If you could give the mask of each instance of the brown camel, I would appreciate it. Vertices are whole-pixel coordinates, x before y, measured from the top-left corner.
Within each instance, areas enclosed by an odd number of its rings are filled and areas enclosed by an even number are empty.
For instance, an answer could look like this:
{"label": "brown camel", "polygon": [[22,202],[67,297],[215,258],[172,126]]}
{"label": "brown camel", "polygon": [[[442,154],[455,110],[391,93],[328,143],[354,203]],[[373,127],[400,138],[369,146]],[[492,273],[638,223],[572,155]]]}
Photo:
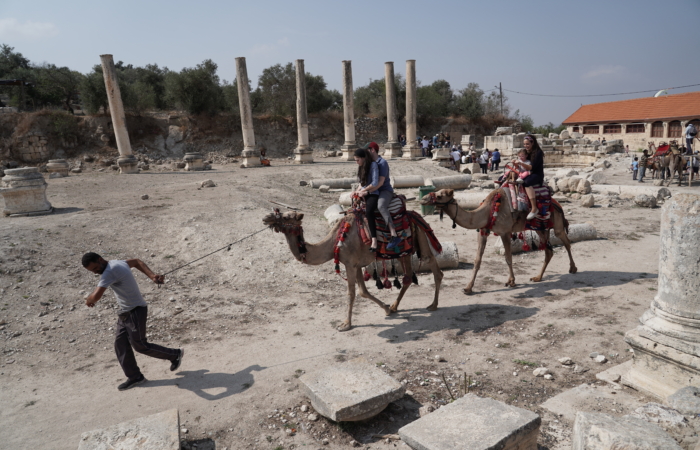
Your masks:
{"label": "brown camel", "polygon": [[[525,227],[527,212],[513,212],[510,204],[506,199],[508,198],[502,189],[497,189],[491,192],[477,209],[473,211],[466,211],[459,207],[454,197],[454,191],[450,189],[443,189],[421,199],[422,204],[433,204],[451,218],[457,225],[469,229],[483,229],[488,226],[495,194],[500,191],[502,200],[500,209],[491,230],[501,237],[505,253],[505,257],[509,270],[509,278],[505,286],[510,287],[515,287],[515,278],[512,267],[511,234],[523,231]],[[572,256],[570,242],[567,235],[568,223],[561,209],[552,204],[551,213],[555,235],[563,242],[568,254],[570,262],[569,273],[576,273],[577,269]],[[480,232],[477,253],[475,259],[472,277],[468,285],[463,291],[467,294],[472,294],[475,281],[486,245],[488,235]],[[553,250],[548,243],[549,235],[549,230],[537,232],[541,243],[545,243],[545,260],[539,275],[530,279],[536,283],[541,281],[548,264],[553,256]]]}
{"label": "brown camel", "polygon": [[[685,161],[682,155],[683,151],[678,149],[678,145],[676,140],[672,140],[670,143],[670,149],[662,156],[656,156],[653,158],[658,168],[654,166],[654,172],[653,176],[655,179],[658,172],[664,181],[668,176],[668,180],[667,186],[671,185],[674,175],[678,174],[678,185],[681,185],[684,173],[685,165]],[[650,154],[654,155],[656,151],[656,147],[651,141],[649,144]],[[666,144],[662,142],[660,146]]]}
{"label": "brown camel", "polygon": [[[406,272],[403,285],[395,302],[389,307],[370,293],[367,289],[361,269],[375,261],[375,256],[359,236],[357,227],[353,214],[348,213],[344,220],[339,221],[322,241],[314,244],[306,243],[303,237],[302,221],[304,214],[292,211],[285,213],[273,212],[263,217],[263,223],[276,231],[284,234],[293,255],[300,262],[311,265],[319,265],[333,260],[339,227],[346,222],[351,224],[339,253],[339,262],[345,266],[348,286],[348,304],[347,319],[338,327],[338,331],[346,331],[352,328],[352,311],[356,293],[355,284],[359,286],[361,296],[372,300],[384,310],[387,316],[397,311],[402,298],[410,286],[413,273],[410,254],[398,259]],[[427,236],[421,228],[413,224],[411,228],[419,254],[433,273],[435,286],[433,303],[426,308],[431,311],[437,310],[439,291],[443,275],[431,250]]]}

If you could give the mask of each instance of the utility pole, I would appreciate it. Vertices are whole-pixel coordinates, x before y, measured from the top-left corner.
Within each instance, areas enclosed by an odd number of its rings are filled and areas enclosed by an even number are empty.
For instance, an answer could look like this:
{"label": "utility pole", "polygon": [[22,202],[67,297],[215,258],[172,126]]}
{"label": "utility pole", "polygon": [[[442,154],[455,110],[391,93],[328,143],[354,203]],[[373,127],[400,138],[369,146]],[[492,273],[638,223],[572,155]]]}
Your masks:
{"label": "utility pole", "polygon": [[501,82],[499,82],[500,100],[501,112],[502,117],[503,115],[503,98],[502,87]]}

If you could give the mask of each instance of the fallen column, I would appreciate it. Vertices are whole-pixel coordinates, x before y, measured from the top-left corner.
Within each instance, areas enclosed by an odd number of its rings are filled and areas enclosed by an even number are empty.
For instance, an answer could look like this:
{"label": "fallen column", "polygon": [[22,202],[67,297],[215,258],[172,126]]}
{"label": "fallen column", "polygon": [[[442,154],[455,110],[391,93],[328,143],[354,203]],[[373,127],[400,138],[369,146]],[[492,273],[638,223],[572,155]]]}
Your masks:
{"label": "fallen column", "polygon": [[202,154],[198,152],[187,152],[183,158],[183,161],[186,163],[185,168],[186,171],[200,171],[204,170],[204,158]]}
{"label": "fallen column", "polygon": [[342,153],[341,160],[346,161],[354,161],[354,151],[358,148],[356,144],[355,137],[354,110],[354,102],[353,100],[354,94],[352,78],[352,70],[351,61],[342,61],[343,67],[343,100],[344,122],[344,130],[345,142],[341,147]]}
{"label": "fallen column", "polygon": [[255,146],[255,140],[253,124],[252,111],[250,99],[250,90],[245,57],[236,57],[237,85],[239,100],[239,106],[241,118],[244,148],[240,155],[243,159],[242,167],[255,167],[261,165],[260,156]]}
{"label": "fallen column", "polygon": [[[589,240],[597,240],[597,230],[592,224],[586,223],[580,224],[574,224],[570,226],[568,236],[571,243]],[[530,230],[524,230],[523,236],[529,247],[535,250],[539,249],[540,242],[538,234],[534,231]],[[515,254],[523,252],[523,247],[524,241],[520,239],[511,240],[511,253]],[[559,238],[555,236],[554,231],[550,229],[549,240],[550,245],[563,245],[563,243]],[[503,255],[505,253],[501,239],[497,239],[494,245],[496,253]]]}
{"label": "fallen column", "polygon": [[[436,259],[440,269],[453,269],[459,267],[459,257],[457,245],[453,242],[441,242],[442,249],[442,253],[436,253],[431,246],[431,250]],[[428,263],[420,261],[416,254],[413,254],[411,258],[412,269],[415,273],[426,272],[430,272],[430,267]],[[392,270],[392,262],[387,260],[384,264],[377,262],[370,263],[366,268],[373,275],[375,268],[378,274],[382,273],[385,266],[390,277]],[[399,261],[395,259],[394,267],[398,275],[403,275],[403,269]]]}
{"label": "fallen column", "polygon": [[484,200],[492,191],[481,191],[477,192],[454,192],[454,199],[456,200],[459,207],[468,210],[472,210],[477,209]]}
{"label": "fallen column", "polygon": [[352,184],[357,182],[357,178],[340,178],[336,179],[325,179],[311,180],[309,184],[312,188],[316,189],[324,185],[328,186],[332,189],[350,189],[352,186]]}
{"label": "fallen column", "polygon": [[53,160],[49,160],[46,168],[50,175],[57,174],[62,177],[66,177],[69,175],[69,171],[70,167],[68,163],[65,159],[57,159]]}
{"label": "fallen column", "polygon": [[421,149],[417,141],[417,90],[416,77],[415,60],[406,60],[406,146],[403,147],[403,151],[402,158],[412,160],[422,156]]}
{"label": "fallen column", "polygon": [[436,190],[445,189],[465,189],[469,188],[472,180],[472,176],[468,174],[462,174],[464,175],[459,175],[439,177],[429,178],[425,180],[426,185],[430,185],[435,186]]}
{"label": "fallen column", "polygon": [[633,198],[639,195],[648,195],[654,197],[660,201],[672,196],[671,192],[667,187],[644,186],[620,185],[606,185],[597,184],[590,186],[593,193],[608,195],[619,195],[620,198]]}
{"label": "fallen column", "polygon": [[622,383],[666,401],[668,397],[685,386],[700,386],[700,294],[700,261],[697,250],[700,246],[700,194],[677,194],[663,205],[661,221],[659,262],[658,291],[649,308],[640,319],[641,325],[625,334],[625,340],[634,350],[635,356],[630,371],[622,377]]}
{"label": "fallen column", "polygon": [[334,204],[327,208],[324,214],[325,217],[328,221],[331,228],[339,221],[345,218],[345,212],[342,206],[338,204]]}
{"label": "fallen column", "polygon": [[385,84],[386,106],[387,115],[388,141],[384,146],[385,151],[384,156],[385,159],[394,158],[398,158],[402,156],[402,149],[398,139],[397,109],[396,104],[396,92],[395,83],[394,66],[393,62],[385,62]]}
{"label": "fallen column", "polygon": [[5,216],[17,217],[24,216],[44,215],[53,212],[53,208],[46,198],[46,190],[47,184],[44,178],[37,168],[33,167],[25,167],[27,168],[5,169],[5,174],[0,184],[0,193],[4,199],[5,206],[3,212]]}
{"label": "fallen column", "polygon": [[294,152],[294,162],[298,164],[304,164],[313,163],[313,151],[309,147],[309,133],[306,100],[305,72],[304,65],[304,60],[298,59],[296,62],[296,91],[297,97],[296,101],[297,123],[298,145]]}
{"label": "fallen column", "polygon": [[423,176],[417,175],[412,175],[408,176],[390,176],[390,181],[392,188],[396,189],[405,188],[409,188],[420,187],[426,185],[425,181]]}
{"label": "fallen column", "polygon": [[138,173],[137,161],[133,155],[126,125],[126,119],[119,87],[116,72],[112,55],[100,55],[102,65],[103,73],[115,137],[120,156],[117,161],[121,173],[129,174],[134,173]]}

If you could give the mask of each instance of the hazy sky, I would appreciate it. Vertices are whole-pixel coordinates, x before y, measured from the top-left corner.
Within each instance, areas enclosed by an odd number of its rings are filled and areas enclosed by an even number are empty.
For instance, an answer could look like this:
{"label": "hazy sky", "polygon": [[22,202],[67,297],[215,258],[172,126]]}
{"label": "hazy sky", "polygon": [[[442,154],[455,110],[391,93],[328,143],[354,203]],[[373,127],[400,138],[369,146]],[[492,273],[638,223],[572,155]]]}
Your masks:
{"label": "hazy sky", "polygon": [[[504,89],[531,93],[565,95],[602,94],[656,89],[700,83],[700,0],[591,0],[580,2],[556,0],[424,1],[303,1],[243,1],[75,0],[0,0],[0,42],[11,46],[35,63],[48,62],[86,72],[99,62],[99,54],[112,53],[115,60],[142,66],[151,62],[177,71],[212,58],[218,65],[221,79],[235,79],[235,57],[245,56],[253,88],[263,68],[304,58],[307,71],[324,77],[330,88],[341,90],[341,60],[352,59],[355,88],[384,75],[383,62],[394,61],[397,72],[405,73],[405,60],[416,59],[417,78],[425,85],[444,78],[456,91],[475,81],[486,91],[501,83]],[[654,93],[612,97],[566,98],[535,97],[505,92],[513,109],[532,116],[536,124],[560,123],[582,104],[649,96]],[[700,90],[700,86],[671,91],[675,93]]]}

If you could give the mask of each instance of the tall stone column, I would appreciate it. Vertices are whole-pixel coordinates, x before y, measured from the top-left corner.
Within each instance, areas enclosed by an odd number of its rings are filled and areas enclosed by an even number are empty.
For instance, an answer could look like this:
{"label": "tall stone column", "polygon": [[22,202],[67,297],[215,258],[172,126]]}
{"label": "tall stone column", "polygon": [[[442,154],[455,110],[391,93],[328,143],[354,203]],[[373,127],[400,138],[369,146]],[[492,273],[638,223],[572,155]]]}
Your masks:
{"label": "tall stone column", "polygon": [[250,94],[249,82],[245,57],[236,58],[237,85],[239,100],[239,106],[241,118],[244,148],[241,154],[243,160],[242,167],[253,167],[261,165],[260,158],[255,146],[255,141]]}
{"label": "tall stone column", "polygon": [[700,247],[700,194],[676,194],[665,203],[662,211],[659,262],[658,289],[649,309],[640,318],[641,325],[625,334],[625,341],[634,349],[635,355],[630,371],[623,377],[623,383],[664,400],[679,389],[688,386],[700,386],[700,294],[700,259],[697,252]]}
{"label": "tall stone column", "polygon": [[355,135],[354,112],[354,102],[353,98],[354,94],[352,78],[352,70],[351,61],[342,61],[343,69],[343,98],[344,120],[344,131],[345,139],[344,144],[341,148],[342,152],[341,160],[350,161],[354,160],[354,152],[357,148]]}
{"label": "tall stone column", "polygon": [[300,164],[313,163],[312,151],[309,147],[309,139],[308,120],[306,102],[305,72],[304,65],[304,60],[298,59],[296,62],[296,89],[297,99],[296,103],[297,117],[298,145],[294,152],[294,162]]}
{"label": "tall stone column", "polygon": [[385,62],[385,85],[386,107],[387,114],[388,142],[384,145],[385,151],[384,155],[385,159],[394,158],[402,157],[402,149],[398,139],[397,109],[396,104],[396,96],[394,70],[394,66],[393,62]]}
{"label": "tall stone column", "polygon": [[406,146],[403,147],[403,158],[412,160],[422,156],[421,149],[416,139],[417,135],[417,90],[415,64],[415,60],[407,60],[406,65]]}
{"label": "tall stone column", "polygon": [[109,104],[111,117],[117,145],[120,156],[117,161],[121,173],[138,173],[137,160],[134,158],[126,125],[126,120],[120,91],[117,78],[116,71],[112,55],[100,55],[104,78]]}

